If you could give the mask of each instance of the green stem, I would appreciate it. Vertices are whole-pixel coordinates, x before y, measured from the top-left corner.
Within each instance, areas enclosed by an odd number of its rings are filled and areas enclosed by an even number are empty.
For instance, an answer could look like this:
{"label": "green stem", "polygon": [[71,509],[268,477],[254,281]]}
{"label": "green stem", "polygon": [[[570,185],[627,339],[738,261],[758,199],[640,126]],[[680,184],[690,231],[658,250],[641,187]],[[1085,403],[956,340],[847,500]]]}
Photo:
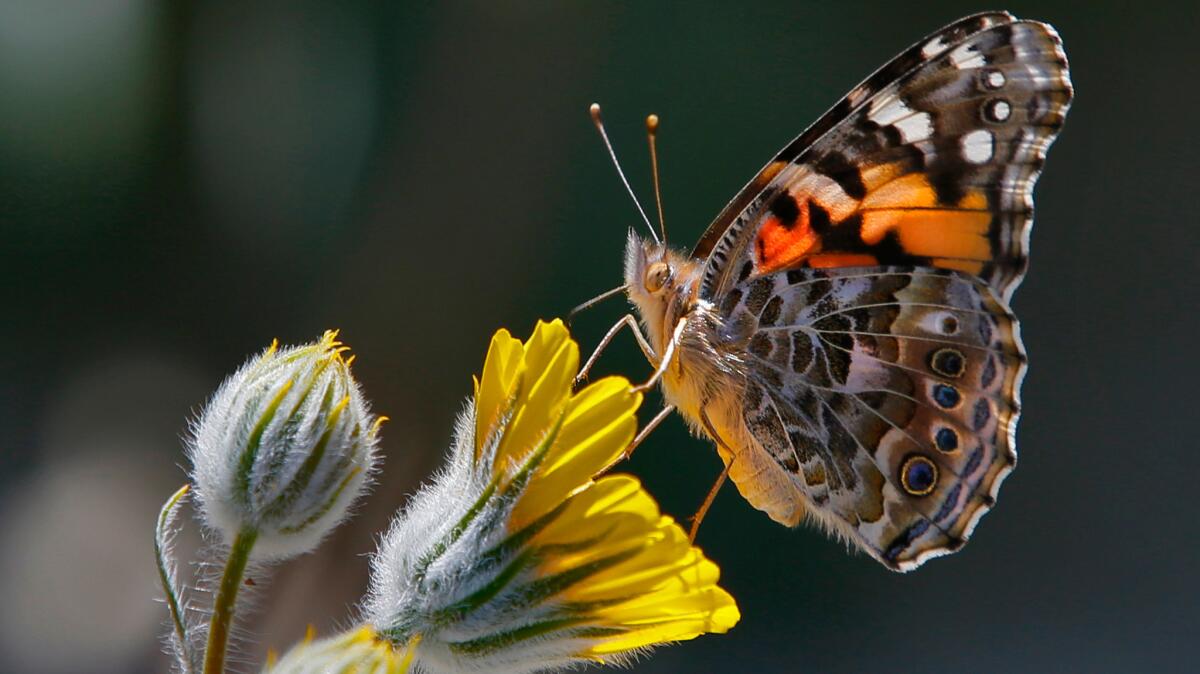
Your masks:
{"label": "green stem", "polygon": [[232,544],[213,609],[205,655],[203,674],[223,674],[226,652],[236,606],[236,601],[250,554],[259,532],[252,528],[245,528],[238,533]]}

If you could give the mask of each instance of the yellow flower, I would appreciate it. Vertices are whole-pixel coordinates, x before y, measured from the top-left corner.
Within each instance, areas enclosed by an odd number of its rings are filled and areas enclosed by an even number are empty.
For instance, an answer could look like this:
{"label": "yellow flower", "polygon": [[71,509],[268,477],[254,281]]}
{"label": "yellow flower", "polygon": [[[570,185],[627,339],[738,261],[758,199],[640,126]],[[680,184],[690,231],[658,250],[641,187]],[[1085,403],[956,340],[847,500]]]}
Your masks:
{"label": "yellow flower", "polygon": [[423,672],[485,671],[506,672],[545,671],[583,662],[620,662],[650,646],[729,630],[741,617],[732,597],[717,585],[719,572],[631,475],[600,475],[619,459],[637,431],[636,411],[642,400],[623,377],[604,378],[575,393],[572,386],[579,364],[579,350],[561,322],[539,323],[525,344],[501,330],[494,336],[471,405],[460,420],[448,467],[416,495],[392,526],[372,564],[372,586],[365,617],[373,632],[413,657]]}

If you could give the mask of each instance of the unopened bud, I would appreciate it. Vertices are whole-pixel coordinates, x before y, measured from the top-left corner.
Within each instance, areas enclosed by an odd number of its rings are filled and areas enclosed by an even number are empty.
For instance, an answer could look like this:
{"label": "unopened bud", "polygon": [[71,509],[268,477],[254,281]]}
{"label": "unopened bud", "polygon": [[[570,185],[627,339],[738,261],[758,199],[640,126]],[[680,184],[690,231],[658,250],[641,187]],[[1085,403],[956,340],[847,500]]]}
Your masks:
{"label": "unopened bud", "polygon": [[351,372],[344,348],[332,330],[315,343],[282,350],[275,344],[248,362],[221,385],[192,428],[188,451],[201,510],[208,526],[220,532],[227,544],[241,532],[256,532],[254,559],[280,559],[308,552],[343,519],[362,491],[374,467],[378,425],[384,419],[373,417]]}

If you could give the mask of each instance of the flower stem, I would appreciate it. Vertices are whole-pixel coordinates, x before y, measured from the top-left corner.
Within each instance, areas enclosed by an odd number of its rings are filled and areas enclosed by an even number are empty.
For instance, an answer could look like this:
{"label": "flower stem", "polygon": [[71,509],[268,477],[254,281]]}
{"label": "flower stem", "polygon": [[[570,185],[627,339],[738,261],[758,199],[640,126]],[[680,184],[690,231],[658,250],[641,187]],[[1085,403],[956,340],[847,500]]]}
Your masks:
{"label": "flower stem", "polygon": [[232,544],[213,609],[205,655],[203,674],[223,674],[227,646],[236,606],[236,601],[250,554],[259,532],[252,528],[245,528],[238,533]]}

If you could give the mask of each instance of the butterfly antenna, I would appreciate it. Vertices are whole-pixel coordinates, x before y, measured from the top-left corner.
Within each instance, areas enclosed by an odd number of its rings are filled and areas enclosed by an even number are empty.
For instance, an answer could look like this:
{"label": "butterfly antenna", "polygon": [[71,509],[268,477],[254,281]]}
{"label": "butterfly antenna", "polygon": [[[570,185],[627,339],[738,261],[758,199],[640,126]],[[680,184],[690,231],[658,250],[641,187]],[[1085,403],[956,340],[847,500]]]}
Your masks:
{"label": "butterfly antenna", "polygon": [[601,117],[600,105],[594,102],[590,107],[589,112],[593,122],[599,133],[622,182],[634,203],[656,243],[661,243],[658,235],[629,184],[615,154],[613,147],[606,133]]}
{"label": "butterfly antenna", "polygon": [[663,213],[663,204],[661,196],[656,145],[656,139],[659,122],[658,115],[650,114],[646,120],[648,138],[655,198],[660,226],[661,237],[664,244],[668,239],[665,227],[665,221]]}
{"label": "butterfly antenna", "polygon": [[581,312],[609,298],[623,293],[627,290],[628,286],[624,284],[604,292],[584,302],[570,310],[567,315],[566,320],[567,325],[570,326],[575,316]]}

